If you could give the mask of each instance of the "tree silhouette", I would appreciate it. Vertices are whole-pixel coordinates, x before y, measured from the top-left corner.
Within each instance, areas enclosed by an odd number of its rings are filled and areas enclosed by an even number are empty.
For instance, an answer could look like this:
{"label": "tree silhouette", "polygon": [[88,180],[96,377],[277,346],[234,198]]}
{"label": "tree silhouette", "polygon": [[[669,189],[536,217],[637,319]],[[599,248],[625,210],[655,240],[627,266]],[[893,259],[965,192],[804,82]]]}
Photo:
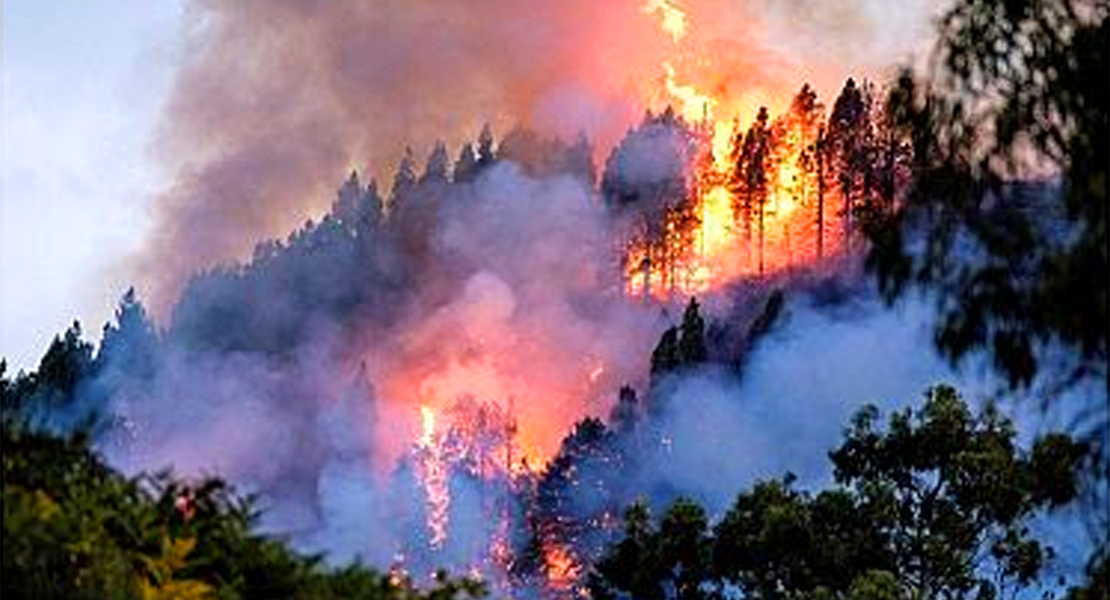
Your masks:
{"label": "tree silhouette", "polygon": [[931,388],[921,408],[894,413],[885,429],[877,426],[878,410],[867,406],[855,416],[839,447],[830,454],[838,484],[815,495],[794,489],[794,476],[758,483],[740,493],[731,507],[711,529],[703,509],[684,499],[673,504],[656,526],[642,506],[634,506],[626,515],[625,536],[597,563],[588,585],[595,598],[608,599],[629,596],[653,600],[675,597],[695,599],[732,597],[738,592],[747,598],[836,598],[875,594],[885,598],[991,598],[1032,588],[1042,581],[1051,552],[1027,527],[1033,518],[1074,499],[1084,448],[1064,434],[1050,433],[1037,437],[1027,449],[1017,446],[1014,426],[990,407],[974,416],[953,388]]}
{"label": "tree silhouette", "polygon": [[1108,524],[1106,483],[1110,473],[1110,405],[1107,401],[1108,332],[1107,309],[1110,292],[1107,227],[1110,216],[1110,97],[1102,74],[1110,71],[1110,4],[1104,0],[1047,2],[1027,0],[997,3],[980,0],[959,0],[938,21],[939,38],[928,68],[919,72],[905,71],[889,94],[887,109],[892,127],[912,148],[911,187],[894,211],[877,213],[863,228],[871,243],[866,263],[889,302],[918,286],[937,296],[936,348],[955,363],[971,355],[985,355],[1010,391],[1049,408],[1073,389],[1087,400],[1074,421],[1091,447],[1091,515],[1102,533],[1104,557]]}
{"label": "tree silhouette", "polygon": [[452,180],[456,183],[465,183],[473,180],[477,173],[477,162],[472,145],[468,143],[460,147],[460,152],[455,162]]}

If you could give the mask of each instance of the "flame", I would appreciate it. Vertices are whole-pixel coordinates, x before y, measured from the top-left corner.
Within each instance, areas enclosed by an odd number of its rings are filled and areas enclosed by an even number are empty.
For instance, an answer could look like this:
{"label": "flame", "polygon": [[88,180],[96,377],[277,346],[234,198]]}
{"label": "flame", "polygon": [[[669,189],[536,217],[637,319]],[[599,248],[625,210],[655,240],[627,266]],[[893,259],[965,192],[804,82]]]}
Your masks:
{"label": "flame", "polygon": [[678,102],[677,111],[689,122],[699,122],[707,120],[718,101],[689,84],[681,84],[677,82],[676,71],[671,62],[664,62],[662,66],[665,75],[664,80],[664,86],[669,96]]}
{"label": "flame", "polygon": [[[806,170],[803,159],[814,134],[790,114],[767,120],[761,135],[765,150],[758,161],[760,174],[748,195],[741,198],[738,187],[745,177],[740,164],[745,141],[739,117],[745,107],[755,99],[769,100],[757,90],[745,90],[731,97],[723,85],[700,86],[676,65],[701,67],[703,83],[714,70],[710,53],[691,61],[688,47],[674,60],[662,60],[661,95],[680,117],[700,148],[693,163],[690,189],[679,205],[666,211],[656,239],[635,232],[626,243],[624,261],[626,294],[660,300],[701,293],[739,277],[769,275],[822,258],[818,236],[824,241],[824,233],[815,224],[827,218],[824,207],[818,208],[813,200],[816,175]],[[689,34],[688,15],[671,2],[659,0],[645,2],[643,12],[660,15],[660,29],[677,42]],[[675,37],[666,10],[679,11],[672,19],[681,24],[679,37]]]}
{"label": "flame", "polygon": [[435,426],[436,420],[434,411],[431,407],[421,404],[420,408],[422,428],[420,443],[421,447],[430,447],[434,444]]}
{"label": "flame", "polygon": [[581,566],[572,549],[566,545],[555,541],[548,541],[543,547],[545,571],[549,587],[558,592],[565,592],[571,590],[578,580],[581,574]]}
{"label": "flame", "polygon": [[[408,436],[401,442],[413,450],[427,505],[427,526],[432,550],[443,550],[449,536],[450,478],[461,469],[483,484],[481,514],[491,525],[483,556],[469,567],[499,567],[505,574],[512,559],[511,511],[485,491],[495,488],[508,497],[535,474],[528,465],[542,466],[555,452],[569,422],[580,416],[578,402],[617,378],[600,359],[564,356],[545,347],[543,338],[521,322],[512,293],[486,281],[472,298],[464,292],[459,315],[443,310],[406,339],[398,355],[385,358],[384,397],[423,401],[419,408],[419,434],[414,445]],[[822,230],[814,217],[815,176],[804,160],[813,134],[789,114],[760,121],[759,128],[742,130],[740,116],[757,114],[747,108],[756,97],[770,105],[760,91],[744,90],[731,97],[727,86],[717,84],[704,73],[712,70],[711,59],[690,60],[689,15],[674,0],[645,0],[640,11],[658,17],[660,30],[676,44],[678,55],[658,63],[662,77],[653,78],[652,98],[672,105],[695,150],[689,156],[685,196],[663,209],[661,220],[627,238],[622,259],[628,295],[664,300],[706,292],[740,277],[770,275],[813,259],[816,238]],[[573,592],[584,572],[572,540],[543,540],[543,570],[551,591]],[[762,142],[758,185],[742,184],[745,141],[753,130]],[[572,364],[571,372],[548,373],[536,364]],[[615,526],[615,518],[608,514],[596,526]],[[521,425],[518,430],[514,398],[521,403]],[[665,437],[662,444],[669,449],[673,441]],[[415,418],[408,403],[404,413]]]}
{"label": "flame", "polygon": [[659,17],[661,29],[670,36],[673,42],[678,43],[684,38],[687,32],[687,17],[685,12],[675,3],[670,0],[646,0],[641,9],[646,14],[654,14]]}
{"label": "flame", "polygon": [[437,433],[435,411],[427,405],[420,405],[422,430],[417,449],[417,458],[419,462],[419,476],[425,491],[428,506],[427,525],[431,535],[430,544],[433,549],[442,548],[447,538],[447,532],[450,503],[448,473],[441,446],[441,440]]}

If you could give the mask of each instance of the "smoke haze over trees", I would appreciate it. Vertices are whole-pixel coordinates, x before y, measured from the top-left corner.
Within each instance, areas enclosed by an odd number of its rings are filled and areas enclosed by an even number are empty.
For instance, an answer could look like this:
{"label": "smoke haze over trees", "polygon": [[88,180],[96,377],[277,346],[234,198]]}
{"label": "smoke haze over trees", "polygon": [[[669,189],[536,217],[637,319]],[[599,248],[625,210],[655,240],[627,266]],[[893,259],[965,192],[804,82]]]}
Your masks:
{"label": "smoke haze over trees", "polygon": [[[1064,507],[1085,492],[1105,499],[1105,356],[1105,290],[1089,274],[1105,272],[1105,161],[1105,143],[1084,133],[1106,129],[1104,91],[1015,96],[995,117],[1002,146],[979,158],[957,119],[937,108],[958,100],[906,76],[888,93],[866,79],[847,78],[828,102],[800,78],[780,85],[779,55],[757,38],[728,64],[759,63],[752,85],[796,90],[780,115],[764,106],[732,124],[720,155],[707,118],[691,121],[673,108],[647,112],[622,134],[605,129],[630,112],[602,90],[575,91],[578,77],[607,80],[612,63],[578,64],[627,14],[593,14],[582,1],[559,4],[546,25],[523,29],[516,3],[485,0],[476,9],[301,3],[210,5],[201,53],[182,75],[164,150],[180,168],[163,210],[162,236],[146,257],[158,321],[130,289],[95,345],[76,323],[53,342],[35,371],[3,378],[4,471],[5,571],[63,598],[77,589],[191,596],[422,597],[402,576],[429,583],[436,568],[482,575],[495,593],[635,598],[798,597],[995,597],[999,592],[1063,591],[1090,560],[1091,594],[1106,571],[1105,536],[1079,540]],[[991,401],[998,388],[1022,391],[1063,356],[1062,415],[1008,420]],[[1007,180],[993,161],[1013,155],[1010,136],[1030,136],[1061,170],[1051,183]],[[1096,2],[1049,54],[1028,59],[1070,65],[1055,75],[1073,81],[1071,53],[1106,41],[1107,10]],[[957,86],[993,69],[977,45],[947,56]],[[972,0],[958,5],[941,31],[960,42],[988,7]],[[711,191],[723,192],[725,251],[711,256]],[[970,374],[945,364],[982,348],[995,369]],[[1039,40],[1038,2],[1003,21]],[[576,55],[549,63],[537,57],[567,45],[580,21],[589,25]],[[415,44],[412,56],[386,52],[447,24],[442,46]],[[431,600],[480,593],[469,583],[441,579]],[[314,213],[321,181],[343,168],[328,211]],[[1045,431],[1076,412],[1096,425],[1068,435]],[[564,115],[597,114],[595,126],[560,132]],[[472,122],[488,103],[505,108],[492,125]],[[299,65],[309,80],[295,84],[275,73]],[[275,232],[304,217],[288,235],[257,242],[256,231]],[[1061,128],[1028,116],[1042,109],[1065,120]],[[304,38],[304,55],[288,54],[290,40]],[[921,284],[925,298],[902,297],[910,284]],[[349,133],[354,121],[375,125],[368,133]],[[942,308],[936,336],[928,303]],[[878,286],[859,267],[865,251]],[[923,389],[924,403],[896,411]],[[1104,67],[1105,49],[1083,58]],[[354,156],[374,166],[346,171]],[[966,382],[963,395],[937,381]],[[459,112],[436,110],[451,95]],[[347,35],[362,26],[383,38]],[[241,500],[214,473],[250,496]],[[239,96],[227,82],[248,80]],[[382,80],[401,82],[377,96]]]}

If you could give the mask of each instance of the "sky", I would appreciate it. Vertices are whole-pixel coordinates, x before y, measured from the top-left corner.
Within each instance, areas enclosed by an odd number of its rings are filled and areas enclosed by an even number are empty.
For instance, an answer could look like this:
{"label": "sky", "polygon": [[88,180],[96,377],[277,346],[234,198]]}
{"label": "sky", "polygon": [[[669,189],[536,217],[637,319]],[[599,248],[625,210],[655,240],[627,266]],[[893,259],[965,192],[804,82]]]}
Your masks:
{"label": "sky", "polygon": [[111,2],[4,0],[0,8],[0,233],[0,353],[16,370],[33,368],[53,336],[78,317],[91,339],[99,339],[99,331],[128,284],[120,259],[139,248],[149,224],[149,202],[160,179],[157,166],[147,153],[148,142],[171,84],[183,7],[179,0],[120,0]]}

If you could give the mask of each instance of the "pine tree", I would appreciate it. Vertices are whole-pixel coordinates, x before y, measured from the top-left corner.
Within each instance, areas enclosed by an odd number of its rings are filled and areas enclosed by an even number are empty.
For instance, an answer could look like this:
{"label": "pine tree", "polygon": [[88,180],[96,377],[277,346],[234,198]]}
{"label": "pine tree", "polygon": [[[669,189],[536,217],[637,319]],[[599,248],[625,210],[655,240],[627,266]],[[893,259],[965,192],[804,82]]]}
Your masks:
{"label": "pine tree", "polygon": [[158,343],[153,324],[132,286],[122,297],[115,313],[116,324],[105,324],[102,340],[95,362],[97,371],[103,373],[109,368],[126,376],[141,379],[153,378]]}
{"label": "pine tree", "polygon": [[678,329],[674,327],[670,327],[664,332],[652,353],[650,370],[653,380],[658,376],[664,375],[676,370],[680,363],[678,355],[679,349],[678,338]]}
{"label": "pine tree", "polygon": [[708,357],[705,341],[705,323],[700,314],[700,307],[696,298],[692,297],[685,310],[680,328],[680,338],[677,356],[679,365],[690,366],[704,363]]}
{"label": "pine tree", "polygon": [[403,197],[411,191],[416,186],[415,162],[411,148],[406,148],[405,152],[395,174],[390,200],[390,210],[395,210],[398,205],[403,201]]}
{"label": "pine tree", "polygon": [[331,214],[345,225],[350,226],[357,221],[358,205],[361,194],[361,186],[357,172],[353,169],[348,178],[337,191],[337,197],[332,206]]}
{"label": "pine tree", "polygon": [[483,127],[478,138],[477,159],[477,165],[480,170],[491,165],[495,162],[496,158],[495,152],[493,146],[494,141],[490,125],[487,122]]}
{"label": "pine tree", "polygon": [[853,79],[849,77],[834,104],[827,127],[827,134],[832,167],[842,201],[842,230],[844,250],[849,251],[853,226],[855,208],[867,197],[872,180],[870,156],[871,152],[870,93],[867,86],[859,87]]}
{"label": "pine tree", "polygon": [[463,145],[455,162],[452,180],[456,183],[465,183],[473,180],[477,173],[477,161],[472,145],[468,143]]}
{"label": "pine tree", "polygon": [[435,183],[446,183],[448,179],[449,160],[446,147],[442,141],[437,141],[427,160],[424,172],[420,179],[420,184]]}

